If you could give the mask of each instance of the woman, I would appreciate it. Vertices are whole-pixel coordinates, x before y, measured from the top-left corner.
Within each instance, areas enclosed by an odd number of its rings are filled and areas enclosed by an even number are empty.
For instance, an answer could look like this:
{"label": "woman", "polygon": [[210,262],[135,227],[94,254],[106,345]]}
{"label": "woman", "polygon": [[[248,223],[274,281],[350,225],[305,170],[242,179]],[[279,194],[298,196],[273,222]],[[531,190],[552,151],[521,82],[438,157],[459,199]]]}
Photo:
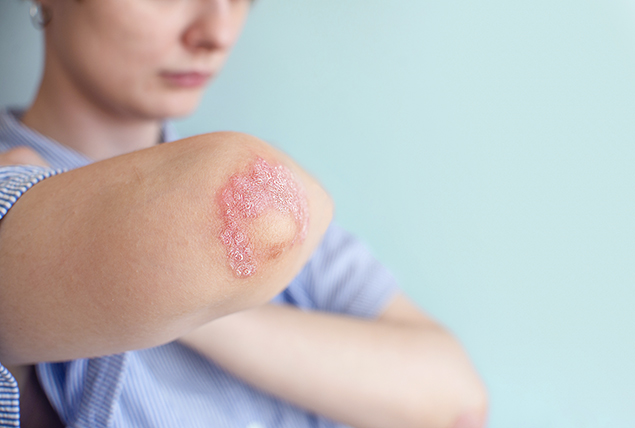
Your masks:
{"label": "woman", "polygon": [[[36,15],[45,32],[45,69],[36,99],[25,112],[4,112],[0,119],[0,144],[5,165],[26,161],[74,170],[56,176],[54,170],[12,166],[2,169],[16,187],[39,183],[18,199],[0,222],[0,275],[3,279],[0,339],[0,362],[15,364],[11,371],[29,373],[24,364],[36,363],[39,385],[61,422],[73,426],[187,426],[286,427],[351,425],[356,427],[415,426],[473,428],[484,426],[487,399],[481,383],[457,342],[400,294],[391,276],[350,235],[330,223],[330,202],[318,185],[287,157],[252,137],[232,133],[214,134],[157,146],[157,142],[175,140],[167,118],[189,114],[197,105],[205,85],[218,73],[239,34],[251,6],[248,0],[113,0],[109,1],[41,0]],[[262,169],[280,177],[297,206],[306,206],[306,217],[271,203],[260,212],[236,216],[225,195],[271,200],[255,178]],[[46,405],[36,389],[26,399]],[[242,230],[251,246],[238,246]],[[235,238],[223,241],[225,231]],[[254,263],[239,265],[246,258]]]}

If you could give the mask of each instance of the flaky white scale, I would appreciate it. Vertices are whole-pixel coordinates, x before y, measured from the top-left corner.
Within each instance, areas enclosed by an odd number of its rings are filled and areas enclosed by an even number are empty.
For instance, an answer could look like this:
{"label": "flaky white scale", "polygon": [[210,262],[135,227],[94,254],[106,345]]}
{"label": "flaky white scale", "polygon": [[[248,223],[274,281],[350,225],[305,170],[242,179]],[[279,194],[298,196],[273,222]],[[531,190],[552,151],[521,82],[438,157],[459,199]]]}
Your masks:
{"label": "flaky white scale", "polygon": [[230,267],[238,277],[247,277],[253,275],[257,269],[257,262],[254,252],[253,243],[249,236],[248,229],[249,224],[269,210],[276,210],[281,213],[292,217],[296,224],[296,235],[290,245],[303,241],[307,234],[309,217],[307,204],[305,196],[291,172],[282,165],[271,165],[259,156],[245,173],[237,174],[231,177],[226,187],[222,190],[221,199],[223,218],[223,225],[220,236],[221,241],[225,247]]}

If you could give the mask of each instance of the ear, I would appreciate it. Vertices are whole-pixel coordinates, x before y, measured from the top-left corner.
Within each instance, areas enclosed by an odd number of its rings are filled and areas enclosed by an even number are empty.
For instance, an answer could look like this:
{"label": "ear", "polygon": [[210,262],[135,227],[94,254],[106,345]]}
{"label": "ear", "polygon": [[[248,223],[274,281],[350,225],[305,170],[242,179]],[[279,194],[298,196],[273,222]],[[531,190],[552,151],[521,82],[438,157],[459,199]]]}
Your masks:
{"label": "ear", "polygon": [[45,28],[51,20],[52,16],[52,11],[48,0],[39,0],[33,2],[30,6],[29,12],[32,23],[34,27],[41,30]]}

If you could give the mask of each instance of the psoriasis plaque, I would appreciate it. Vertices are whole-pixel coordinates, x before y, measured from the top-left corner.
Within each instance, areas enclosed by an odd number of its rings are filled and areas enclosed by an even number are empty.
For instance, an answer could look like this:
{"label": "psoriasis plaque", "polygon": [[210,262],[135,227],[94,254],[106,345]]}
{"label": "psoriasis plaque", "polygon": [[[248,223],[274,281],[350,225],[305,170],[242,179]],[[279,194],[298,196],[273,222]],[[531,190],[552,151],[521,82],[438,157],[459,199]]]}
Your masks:
{"label": "psoriasis plaque", "polygon": [[222,224],[220,239],[226,251],[230,268],[237,277],[248,277],[257,272],[259,253],[256,243],[250,235],[250,224],[260,217],[270,212],[284,214],[295,222],[295,234],[288,247],[304,240],[307,234],[309,218],[306,197],[303,190],[289,170],[282,165],[272,165],[258,156],[255,161],[249,166],[246,172],[238,173],[230,177],[228,184],[220,192],[220,201]]}

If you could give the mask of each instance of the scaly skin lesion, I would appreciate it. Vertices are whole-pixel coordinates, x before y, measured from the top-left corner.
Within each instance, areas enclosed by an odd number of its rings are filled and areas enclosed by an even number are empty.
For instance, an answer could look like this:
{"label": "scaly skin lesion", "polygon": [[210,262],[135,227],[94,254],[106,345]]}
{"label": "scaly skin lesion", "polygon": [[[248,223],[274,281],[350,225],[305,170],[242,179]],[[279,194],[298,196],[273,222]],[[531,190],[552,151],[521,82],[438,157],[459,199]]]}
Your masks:
{"label": "scaly skin lesion", "polygon": [[288,168],[280,164],[268,162],[260,157],[256,157],[245,170],[230,177],[227,184],[220,190],[218,198],[219,210],[223,223],[220,240],[225,248],[229,266],[235,275],[240,278],[253,276],[261,263],[278,257],[288,248],[292,247],[296,242],[301,243],[306,236],[309,218],[306,194],[299,181]]}

